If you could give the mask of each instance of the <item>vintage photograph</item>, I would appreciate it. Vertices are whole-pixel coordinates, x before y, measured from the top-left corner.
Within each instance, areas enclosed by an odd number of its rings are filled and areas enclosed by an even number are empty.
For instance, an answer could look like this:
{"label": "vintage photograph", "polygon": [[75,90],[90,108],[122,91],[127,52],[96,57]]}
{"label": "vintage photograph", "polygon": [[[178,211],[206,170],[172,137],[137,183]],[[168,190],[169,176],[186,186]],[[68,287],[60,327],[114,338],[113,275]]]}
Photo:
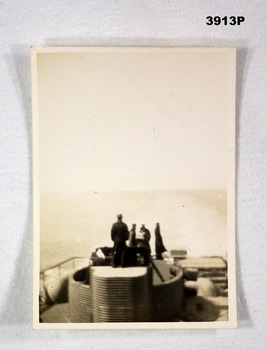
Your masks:
{"label": "vintage photograph", "polygon": [[234,48],[124,48],[40,47],[32,50],[33,138],[34,262],[33,324],[36,329],[150,328],[236,328],[235,253],[235,77],[236,53]]}

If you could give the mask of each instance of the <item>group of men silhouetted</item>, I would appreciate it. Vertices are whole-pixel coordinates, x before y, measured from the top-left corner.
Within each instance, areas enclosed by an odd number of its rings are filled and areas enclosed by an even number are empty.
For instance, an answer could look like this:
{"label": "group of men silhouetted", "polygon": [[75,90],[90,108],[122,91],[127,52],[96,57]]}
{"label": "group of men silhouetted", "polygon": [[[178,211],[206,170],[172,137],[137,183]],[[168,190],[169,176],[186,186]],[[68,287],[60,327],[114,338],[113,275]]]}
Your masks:
{"label": "group of men silhouetted", "polygon": [[[111,234],[111,238],[114,243],[113,249],[112,266],[115,267],[122,266],[122,267],[142,265],[149,266],[151,250],[149,240],[150,242],[151,236],[150,231],[146,228],[144,224],[141,226],[140,231],[136,233],[136,224],[133,224],[131,229],[129,232],[127,226],[122,220],[123,218],[121,213],[117,217],[117,222],[112,225]],[[162,236],[161,236],[159,223],[157,223],[155,230],[155,243],[156,259],[162,259],[162,253],[166,251],[166,249],[163,243]],[[128,247],[125,243],[129,240]]]}

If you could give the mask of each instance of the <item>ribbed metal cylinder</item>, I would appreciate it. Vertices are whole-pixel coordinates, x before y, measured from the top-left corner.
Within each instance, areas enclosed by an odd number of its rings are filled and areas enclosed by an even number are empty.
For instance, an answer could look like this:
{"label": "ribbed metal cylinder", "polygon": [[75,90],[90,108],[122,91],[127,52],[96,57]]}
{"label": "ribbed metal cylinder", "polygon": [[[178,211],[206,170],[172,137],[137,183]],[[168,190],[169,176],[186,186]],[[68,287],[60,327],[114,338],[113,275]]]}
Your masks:
{"label": "ribbed metal cylinder", "polygon": [[114,269],[107,267],[106,269],[102,268],[93,268],[92,282],[93,286],[94,318],[94,322],[147,322],[150,318],[150,300],[149,296],[150,292],[149,274],[147,274],[147,268],[136,268]]}
{"label": "ribbed metal cylinder", "polygon": [[[153,286],[152,283],[152,267],[114,268],[108,266],[96,267],[92,267],[78,271],[69,279],[69,292],[70,320],[74,323],[107,322],[135,322],[168,321],[173,317],[178,315],[182,308],[183,300],[183,277],[182,272],[178,267],[174,277],[170,266],[163,262],[155,261],[153,271]],[[166,282],[159,281],[159,277]]]}
{"label": "ribbed metal cylinder", "polygon": [[86,284],[80,280],[84,274],[85,276],[86,270],[84,269],[78,271],[70,278],[69,283],[69,299],[70,315],[70,319],[72,323],[88,323],[93,322],[93,308],[92,289],[90,285]]}

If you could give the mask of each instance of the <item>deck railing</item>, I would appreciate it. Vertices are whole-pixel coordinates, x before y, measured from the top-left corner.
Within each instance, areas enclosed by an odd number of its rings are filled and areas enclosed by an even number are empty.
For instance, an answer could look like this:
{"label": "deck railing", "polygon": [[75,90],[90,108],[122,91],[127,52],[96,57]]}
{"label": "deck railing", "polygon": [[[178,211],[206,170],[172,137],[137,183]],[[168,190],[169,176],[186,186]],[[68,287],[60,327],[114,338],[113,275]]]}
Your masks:
{"label": "deck railing", "polygon": [[74,271],[76,267],[76,260],[79,259],[79,260],[84,259],[88,259],[88,265],[89,263],[89,257],[81,256],[83,257],[72,257],[65,260],[50,267],[44,269],[40,271],[40,276],[44,275],[46,271],[51,270],[58,268],[59,272],[59,275],[61,275],[61,273],[63,265],[67,264],[68,262],[72,261],[72,267]]}

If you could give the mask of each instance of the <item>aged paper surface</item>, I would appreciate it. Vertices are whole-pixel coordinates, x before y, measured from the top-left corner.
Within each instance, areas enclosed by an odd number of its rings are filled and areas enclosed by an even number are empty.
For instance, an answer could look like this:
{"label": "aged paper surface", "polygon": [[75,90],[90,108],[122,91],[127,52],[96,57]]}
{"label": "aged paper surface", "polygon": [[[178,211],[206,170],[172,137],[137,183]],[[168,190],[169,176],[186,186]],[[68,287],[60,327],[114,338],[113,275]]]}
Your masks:
{"label": "aged paper surface", "polygon": [[[149,328],[231,328],[236,326],[235,275],[235,48],[65,48],[32,48],[33,114],[34,248],[34,327],[38,329]],[[128,237],[121,239],[121,220],[127,225]],[[111,227],[118,219],[119,223],[111,235]],[[148,240],[142,224],[150,231]],[[133,223],[137,229],[131,231]]]}

